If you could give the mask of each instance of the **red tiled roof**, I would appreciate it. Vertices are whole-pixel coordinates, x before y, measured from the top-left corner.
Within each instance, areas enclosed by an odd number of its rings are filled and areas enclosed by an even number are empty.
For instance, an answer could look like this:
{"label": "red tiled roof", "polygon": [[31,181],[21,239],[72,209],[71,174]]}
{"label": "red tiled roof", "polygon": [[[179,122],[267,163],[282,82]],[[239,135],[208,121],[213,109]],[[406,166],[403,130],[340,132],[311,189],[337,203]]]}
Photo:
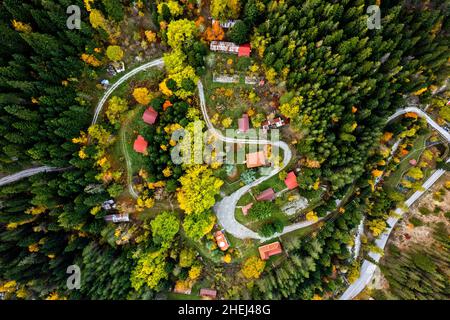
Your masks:
{"label": "red tiled roof", "polygon": [[266,164],[266,156],[264,151],[259,151],[257,152],[246,154],[246,162],[247,168],[253,168],[262,166]]}
{"label": "red tiled roof", "polygon": [[156,111],[151,107],[150,107],[145,110],[145,111],[142,118],[143,118],[144,122],[148,124],[154,124],[158,115],[158,112]]}
{"label": "red tiled roof", "polygon": [[277,241],[277,242],[272,243],[262,246],[258,248],[259,250],[260,256],[262,260],[267,260],[271,256],[282,253],[282,250],[280,242]]}
{"label": "red tiled roof", "polygon": [[240,46],[239,45],[238,55],[239,57],[244,56],[249,57],[251,52],[251,49],[250,44],[244,44]]}
{"label": "red tiled roof", "polygon": [[238,121],[239,131],[240,131],[244,133],[248,131],[249,127],[249,119],[247,114],[243,114],[242,118],[238,119]]}
{"label": "red tiled roof", "polygon": [[137,152],[141,153],[145,153],[147,149],[148,143],[141,135],[138,135],[138,136],[134,143],[134,150]]}
{"label": "red tiled roof", "polygon": [[293,171],[292,171],[288,173],[284,181],[288,189],[291,190],[297,187],[298,187],[297,177]]}
{"label": "red tiled roof", "polygon": [[217,291],[213,289],[202,288],[200,291],[200,296],[207,297],[216,298],[217,294]]}
{"label": "red tiled roof", "polygon": [[218,247],[221,249],[219,250],[225,251],[229,248],[229,244],[222,231],[218,231],[214,234]]}
{"label": "red tiled roof", "polygon": [[270,201],[274,199],[275,195],[275,193],[273,189],[272,188],[268,188],[259,194],[256,198],[259,201]]}

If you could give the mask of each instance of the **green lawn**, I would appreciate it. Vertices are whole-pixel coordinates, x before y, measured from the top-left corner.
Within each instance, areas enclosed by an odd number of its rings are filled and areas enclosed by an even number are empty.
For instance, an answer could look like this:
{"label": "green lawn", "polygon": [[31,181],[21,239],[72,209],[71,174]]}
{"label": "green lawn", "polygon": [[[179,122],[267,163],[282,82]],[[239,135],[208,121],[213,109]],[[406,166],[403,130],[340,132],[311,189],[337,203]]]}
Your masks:
{"label": "green lawn", "polygon": [[254,188],[253,189],[253,193],[255,196],[261,192],[269,188],[273,188],[275,192],[279,192],[287,188],[283,180],[280,179],[278,174],[277,174],[263,182]]}
{"label": "green lawn", "polygon": [[167,293],[167,299],[170,300],[199,300],[203,299],[198,295],[194,294],[181,294],[172,292],[168,292],[170,293]]}
{"label": "green lawn", "polygon": [[252,89],[252,85],[247,85],[244,83],[217,83],[213,82],[212,72],[208,70],[206,74],[203,78],[204,89],[207,108],[211,118],[214,113],[217,113],[215,106],[219,104],[224,105],[228,107],[220,114],[223,116],[232,118],[233,122],[230,128],[237,128],[237,119],[241,117],[244,112],[248,109],[249,105],[240,99],[235,99],[234,96],[230,97],[216,97],[213,101],[211,96],[215,95],[215,89],[218,88],[232,89],[236,96],[236,89],[243,88],[248,90]]}
{"label": "green lawn", "polygon": [[227,195],[229,195],[236,191],[242,187],[240,180],[237,180],[236,182],[230,183],[226,181],[225,180],[221,190]]}
{"label": "green lawn", "polygon": [[239,250],[241,254],[240,258],[235,259],[231,262],[234,263],[239,263],[252,256],[259,256],[259,253],[258,248],[260,245],[259,241],[251,239],[248,239],[244,240],[236,238],[230,234],[227,233],[226,236],[230,244],[230,248],[235,248]]}
{"label": "green lawn", "polygon": [[317,229],[317,224],[315,224],[304,228],[295,230],[280,237],[282,240],[283,241],[287,241],[291,239],[301,238],[306,236],[308,235]]}
{"label": "green lawn", "polygon": [[244,206],[250,203],[250,202],[254,202],[256,201],[250,192],[247,192],[240,198],[237,204],[239,206]]}
{"label": "green lawn", "polygon": [[244,225],[248,228],[256,232],[258,232],[263,225],[277,219],[281,220],[283,222],[284,226],[287,226],[291,224],[290,220],[289,222],[289,217],[284,213],[280,211],[274,212],[270,218],[262,220],[257,220],[250,215],[244,216],[241,208],[236,208],[235,213],[236,220],[240,223]]}
{"label": "green lawn", "polygon": [[404,174],[409,170],[411,166],[408,162],[412,159],[418,160],[426,147],[426,142],[432,133],[426,133],[418,136],[415,140],[411,150],[401,161],[396,169],[392,172],[390,176],[385,179],[384,185],[388,190],[395,191],[397,186],[400,182]]}
{"label": "green lawn", "polygon": [[131,166],[129,174],[131,174],[131,176],[136,173],[144,166],[145,162],[145,157],[141,154],[137,153],[133,148],[134,141],[138,135],[133,132],[140,132],[141,130],[146,124],[143,122],[141,117],[145,109],[145,106],[140,106],[130,111],[125,115],[124,120],[119,131],[118,138],[113,148],[113,155],[115,159],[119,159],[124,169],[126,169],[126,163],[122,148],[124,147],[130,158]]}

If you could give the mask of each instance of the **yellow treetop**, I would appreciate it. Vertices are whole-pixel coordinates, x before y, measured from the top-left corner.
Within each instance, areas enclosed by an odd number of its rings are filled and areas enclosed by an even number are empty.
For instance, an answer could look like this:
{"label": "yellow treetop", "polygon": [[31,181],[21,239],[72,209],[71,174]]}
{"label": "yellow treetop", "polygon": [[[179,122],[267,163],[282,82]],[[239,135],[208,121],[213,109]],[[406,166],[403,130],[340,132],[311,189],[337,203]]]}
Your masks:
{"label": "yellow treetop", "polygon": [[252,256],[245,261],[242,267],[241,271],[245,278],[250,279],[258,279],[263,271],[265,267],[265,261],[261,260],[260,258],[256,256]]}
{"label": "yellow treetop", "polygon": [[313,211],[309,211],[306,215],[306,220],[314,222],[317,222],[318,221],[318,217],[316,213]]}
{"label": "yellow treetop", "polygon": [[150,93],[148,89],[144,87],[139,87],[141,88],[135,88],[132,95],[139,104],[145,105],[149,104],[151,100]]}
{"label": "yellow treetop", "polygon": [[12,23],[13,28],[17,31],[19,32],[28,33],[32,32],[32,27],[28,24],[15,20],[13,20]]}

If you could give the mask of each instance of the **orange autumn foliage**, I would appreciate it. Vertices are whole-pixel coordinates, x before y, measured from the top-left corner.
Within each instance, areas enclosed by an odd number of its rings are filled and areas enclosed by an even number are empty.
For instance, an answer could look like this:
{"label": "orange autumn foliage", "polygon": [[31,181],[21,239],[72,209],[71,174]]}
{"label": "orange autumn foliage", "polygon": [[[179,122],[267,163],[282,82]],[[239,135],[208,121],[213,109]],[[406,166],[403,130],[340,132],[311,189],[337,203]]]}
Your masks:
{"label": "orange autumn foliage", "polygon": [[200,28],[200,26],[204,24],[205,20],[206,19],[202,16],[199,16],[199,17],[195,22],[196,27],[199,28]]}
{"label": "orange autumn foliage", "polygon": [[168,100],[166,100],[163,105],[163,110],[166,111],[166,109],[172,106],[173,104]]}
{"label": "orange autumn foliage", "polygon": [[97,58],[92,55],[91,55],[84,53],[81,56],[81,61],[82,59],[85,63],[90,65],[94,67],[97,67],[101,65],[101,63]]}
{"label": "orange autumn foliage", "polygon": [[380,170],[376,170],[376,169],[372,171],[372,176],[376,178],[381,176],[383,173],[384,172]]}
{"label": "orange autumn foliage", "polygon": [[208,41],[216,41],[223,40],[225,34],[223,29],[220,25],[219,21],[215,21],[212,25],[212,27],[208,27],[205,32],[204,35],[205,39]]}
{"label": "orange autumn foliage", "polygon": [[417,114],[412,112],[409,112],[405,114],[405,117],[408,118],[412,118],[417,119],[418,117],[418,115]]}
{"label": "orange autumn foliage", "polygon": [[383,142],[387,142],[391,140],[393,136],[393,133],[389,132],[384,132],[383,137],[382,135],[382,140]]}
{"label": "orange autumn foliage", "polygon": [[307,159],[305,165],[306,167],[311,168],[320,168],[320,163],[316,160]]}

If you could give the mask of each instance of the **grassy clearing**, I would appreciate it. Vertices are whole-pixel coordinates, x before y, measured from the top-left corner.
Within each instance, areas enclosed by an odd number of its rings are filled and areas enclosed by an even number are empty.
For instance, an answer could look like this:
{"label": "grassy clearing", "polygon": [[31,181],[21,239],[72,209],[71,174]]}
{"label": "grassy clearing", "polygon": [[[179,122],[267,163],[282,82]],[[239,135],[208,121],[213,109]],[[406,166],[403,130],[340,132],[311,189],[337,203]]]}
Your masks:
{"label": "grassy clearing", "polygon": [[277,174],[263,182],[254,188],[253,189],[253,194],[255,194],[255,196],[259,193],[269,188],[273,188],[275,192],[279,192],[287,188],[283,180],[280,179],[278,174]]}
{"label": "grassy clearing", "polygon": [[239,180],[232,183],[226,182],[228,181],[224,181],[224,183],[222,187],[222,191],[227,195],[229,195],[233,193],[242,187],[242,186]]}
{"label": "grassy clearing", "polygon": [[[234,120],[230,128],[237,128],[237,119],[241,117],[243,113],[247,110],[250,105],[245,101],[239,97],[238,91],[241,89],[248,90],[252,90],[252,86],[244,83],[218,83],[213,82],[213,75],[211,71],[207,71],[207,72],[203,79],[205,93],[206,103],[210,116],[217,112],[216,106],[223,105],[227,107],[220,113],[224,117],[229,117]],[[217,88],[232,89],[234,94],[230,97],[220,96],[215,93]],[[240,80],[243,82],[243,79]]]}
{"label": "grassy clearing", "polygon": [[115,159],[123,159],[122,164],[126,169],[126,164],[122,149],[124,145],[125,151],[129,155],[131,166],[129,174],[132,176],[138,172],[145,164],[145,157],[141,154],[137,153],[133,148],[134,141],[137,137],[137,133],[141,131],[147,125],[143,122],[141,117],[145,109],[145,106],[138,106],[138,107],[128,112],[125,117],[125,121],[123,122],[119,133],[118,138],[113,148],[112,152]]}
{"label": "grassy clearing", "polygon": [[247,192],[240,198],[237,204],[239,206],[244,206],[252,202],[254,202],[256,201],[254,197],[250,192]]}
{"label": "grassy clearing", "polygon": [[202,298],[198,295],[192,293],[190,294],[181,294],[172,292],[168,292],[170,293],[167,293],[167,299],[170,300],[201,300]]}
{"label": "grassy clearing", "polygon": [[235,237],[230,234],[226,233],[228,234],[226,236],[230,244],[230,247],[238,249],[241,253],[241,254],[240,258],[238,258],[234,259],[233,263],[239,263],[252,256],[259,256],[258,246],[260,245],[259,241],[251,239],[242,240]]}
{"label": "grassy clearing", "polygon": [[[164,79],[165,72],[157,67],[154,67],[138,73],[119,86],[114,92],[111,96],[117,96],[121,97],[126,98],[130,101],[133,99],[131,94],[135,86],[145,86],[151,90],[158,91],[158,86],[160,82]],[[124,74],[119,74],[114,77],[112,83],[116,82],[116,80]]]}
{"label": "grassy clearing", "polygon": [[410,169],[411,165],[408,163],[412,159],[419,159],[426,147],[426,140],[430,137],[431,133],[427,133],[417,137],[415,140],[412,148],[408,155],[405,156],[398,165],[397,169],[391,173],[391,175],[385,179],[384,185],[388,190],[395,191],[397,186],[400,182],[405,172]]}
{"label": "grassy clearing", "polygon": [[264,224],[272,222],[274,220],[278,220],[282,221],[284,226],[287,226],[291,224],[288,216],[284,213],[280,211],[273,212],[270,218],[262,220],[257,220],[249,214],[246,216],[243,215],[241,208],[236,208],[235,213],[236,220],[240,223],[244,225],[248,228],[256,232],[259,232],[261,228]]}

